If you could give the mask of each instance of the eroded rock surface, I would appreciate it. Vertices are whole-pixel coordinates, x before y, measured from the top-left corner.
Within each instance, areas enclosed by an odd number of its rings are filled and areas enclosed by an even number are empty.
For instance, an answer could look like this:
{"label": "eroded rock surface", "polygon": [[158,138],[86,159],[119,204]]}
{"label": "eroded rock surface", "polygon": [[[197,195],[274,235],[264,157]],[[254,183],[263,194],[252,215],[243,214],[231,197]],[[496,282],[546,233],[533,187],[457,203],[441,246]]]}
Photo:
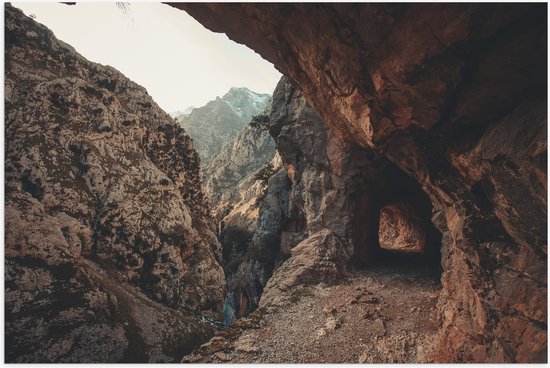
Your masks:
{"label": "eroded rock surface", "polygon": [[[299,253],[284,263],[283,269],[274,273],[273,291],[267,293],[269,298],[278,299],[295,285],[305,281],[316,282],[318,278],[329,281],[342,275],[347,258],[343,243],[331,234],[333,230],[342,236],[349,236],[351,219],[346,207],[326,205],[337,198],[343,203],[347,194],[346,180],[357,174],[358,170],[349,170],[343,175],[343,166],[350,157],[343,157],[341,144],[337,139],[329,143],[331,135],[297,90],[283,77],[274,92],[272,105],[268,117],[269,130],[277,145],[278,157],[269,165],[255,173],[250,181],[240,186],[241,200],[223,220],[220,238],[224,248],[225,269],[228,276],[228,294],[226,300],[226,321],[230,322],[249,313],[257,307],[268,279],[280,262],[291,255],[291,249],[311,235],[321,232],[322,236],[314,236],[301,247]],[[333,250],[324,250],[320,244],[324,242],[335,244],[338,249],[337,254],[330,255]],[[333,272],[328,272],[331,266],[319,267],[325,257],[328,263],[334,261],[338,263]],[[329,157],[331,153],[335,170],[342,170],[334,174]],[[286,280],[286,287],[277,287],[281,280]],[[323,253],[316,256],[316,246]],[[331,197],[327,199],[324,192],[331,192]],[[348,179],[350,185],[357,184]]]}
{"label": "eroded rock surface", "polygon": [[344,280],[328,285],[323,283],[297,288],[276,306],[261,308],[220,332],[211,340],[182,359],[187,363],[291,363],[411,363],[427,360],[431,353],[432,342],[437,328],[435,305],[441,286],[438,280],[424,270],[403,265],[389,270],[384,267],[376,267],[357,273],[352,273]]}
{"label": "eroded rock surface", "polygon": [[426,233],[421,221],[416,214],[414,208],[409,204],[402,202],[387,204],[380,211],[379,238],[379,243],[381,248],[407,252],[422,252],[426,245]]}
{"label": "eroded rock surface", "polygon": [[[342,141],[333,134],[313,111],[302,94],[287,78],[283,77],[274,92],[272,110],[270,116],[271,132],[277,144],[277,149],[292,185],[288,197],[288,205],[281,230],[280,252],[291,256],[274,274],[267,286],[260,305],[269,305],[286,296],[295,286],[334,281],[345,276],[350,268],[371,262],[381,255],[378,242],[378,218],[381,207],[401,196],[413,202],[425,222],[432,215],[428,199],[409,177],[377,153]],[[427,227],[431,243],[438,246],[437,230]]]}
{"label": "eroded rock surface", "polygon": [[174,361],[213,333],[212,328],[189,316],[193,313],[221,317],[225,279],[221,265],[221,249],[200,185],[198,157],[188,136],[147,94],[145,90],[112,68],[87,61],[71,47],[56,39],[51,31],[23,15],[18,9],[5,5],[6,58],[5,101],[6,123],[5,189],[6,361],[11,362],[75,362]]}
{"label": "eroded rock surface", "polygon": [[[429,198],[433,207],[433,222],[443,234],[442,252],[443,288],[437,307],[440,322],[433,360],[443,362],[545,362],[547,351],[547,171],[546,164],[547,148],[546,81],[547,29],[546,6],[542,4],[181,4],[172,4],[187,11],[206,26],[254,49],[291,79],[333,133],[344,141],[375,149],[409,175]],[[306,188],[305,195],[320,193],[316,188]],[[374,215],[363,227],[379,220]]]}
{"label": "eroded rock surface", "polygon": [[285,257],[279,246],[282,226],[288,206],[288,195],[290,187],[290,181],[278,155],[267,166],[259,170],[248,179],[239,185],[238,190],[240,201],[235,204],[227,216],[221,221],[220,238],[223,247],[224,261],[224,267],[228,282],[224,313],[226,324],[230,324],[240,317],[246,316],[257,308],[264,288],[274,269]]}

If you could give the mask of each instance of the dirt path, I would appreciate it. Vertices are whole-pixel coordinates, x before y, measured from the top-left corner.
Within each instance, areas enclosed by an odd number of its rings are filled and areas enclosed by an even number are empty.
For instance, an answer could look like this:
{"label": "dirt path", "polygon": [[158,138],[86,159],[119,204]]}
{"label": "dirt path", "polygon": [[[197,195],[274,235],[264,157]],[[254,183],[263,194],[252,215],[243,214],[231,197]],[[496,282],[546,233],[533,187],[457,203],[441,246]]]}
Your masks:
{"label": "dirt path", "polygon": [[367,271],[355,272],[346,280],[335,285],[322,285],[296,290],[284,305],[257,311],[248,318],[240,320],[233,326],[222,331],[214,338],[192,354],[183,359],[187,362],[275,363],[357,363],[421,362],[426,360],[429,354],[426,347],[434,336],[436,328],[433,311],[440,288],[439,279],[428,269],[415,269],[403,265],[395,266],[384,265]]}

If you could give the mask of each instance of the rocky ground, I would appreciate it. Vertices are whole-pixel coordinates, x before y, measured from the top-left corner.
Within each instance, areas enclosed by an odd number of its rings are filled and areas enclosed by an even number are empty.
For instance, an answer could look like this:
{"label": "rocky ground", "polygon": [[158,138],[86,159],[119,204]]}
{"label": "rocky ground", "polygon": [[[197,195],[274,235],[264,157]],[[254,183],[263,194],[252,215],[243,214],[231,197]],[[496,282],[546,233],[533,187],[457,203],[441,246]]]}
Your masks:
{"label": "rocky ground", "polygon": [[437,328],[434,311],[441,286],[436,271],[429,268],[415,266],[405,262],[385,264],[351,273],[350,277],[331,285],[323,284],[294,290],[287,300],[279,305],[260,309],[221,332],[193,353],[184,357],[183,362],[251,363],[409,363],[430,361],[429,346]]}

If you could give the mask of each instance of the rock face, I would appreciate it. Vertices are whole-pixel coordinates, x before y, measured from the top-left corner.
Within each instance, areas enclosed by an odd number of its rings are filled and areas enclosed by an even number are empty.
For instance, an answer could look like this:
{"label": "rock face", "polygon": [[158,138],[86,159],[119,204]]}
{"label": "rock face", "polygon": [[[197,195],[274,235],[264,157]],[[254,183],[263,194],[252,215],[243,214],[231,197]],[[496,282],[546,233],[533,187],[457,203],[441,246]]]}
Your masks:
{"label": "rock face", "polygon": [[6,361],[11,362],[75,362],[174,361],[212,334],[212,328],[190,317],[191,313],[221,316],[225,279],[220,263],[222,254],[200,185],[198,157],[188,136],[171,118],[158,107],[144,89],[129,80],[113,68],[89,62],[69,46],[56,39],[50,30],[27,17],[8,4],[5,9],[5,110],[6,114],[5,181],[5,255]]}
{"label": "rock face", "polygon": [[[283,77],[273,94],[273,102],[268,118],[271,133],[275,140],[280,157],[254,175],[251,181],[244,181],[237,191],[241,200],[224,219],[220,237],[224,250],[224,261],[228,282],[228,295],[226,299],[226,322],[245,315],[256,308],[261,295],[260,305],[267,306],[278,302],[288,296],[294,286],[324,281],[329,283],[345,276],[347,268],[370,261],[368,257],[380,252],[378,245],[378,223],[366,230],[363,223],[371,216],[376,217],[380,208],[399,194],[405,196],[418,207],[423,219],[422,226],[432,216],[429,201],[407,176],[382,157],[372,151],[341,142],[317,117],[302,95],[287,79]],[[431,246],[441,244],[429,231],[436,231],[427,226],[422,228],[422,236],[429,238]],[[365,245],[370,241],[377,242],[371,249]],[[397,234],[393,239],[390,234],[389,241],[398,242]],[[279,262],[293,255],[279,268]],[[265,286],[274,268],[276,272]],[[365,205],[372,203],[372,209]]]}
{"label": "rock face", "polygon": [[204,190],[211,203],[214,218],[219,222],[240,199],[240,194],[235,189],[251,175],[271,161],[275,154],[275,143],[268,130],[269,124],[267,111],[254,116],[251,120],[235,138],[224,144],[221,148],[209,161],[203,171],[203,175],[205,179]]}
{"label": "rock face", "polygon": [[220,240],[223,246],[224,266],[228,282],[224,311],[225,323],[231,324],[237,319],[247,315],[257,308],[264,288],[276,265],[280,263],[285,257],[280,248],[281,230],[287,206],[290,183],[278,155],[264,168],[259,170],[242,183],[237,189],[240,200],[233,207],[229,214],[221,220],[220,229]]}
{"label": "rock face", "polygon": [[426,245],[426,233],[422,225],[421,221],[416,214],[414,207],[406,203],[399,202],[386,205],[380,211],[379,238],[379,243],[381,248],[407,252],[422,252]]}
{"label": "rock face", "polygon": [[219,152],[221,146],[236,137],[253,116],[261,112],[266,106],[270,96],[266,94],[258,94],[246,88],[236,88],[234,87],[221,98],[218,97],[214,100],[209,102],[204,106],[199,108],[195,108],[187,115],[183,114],[178,117],[177,120],[191,138],[203,164],[202,167],[207,167],[212,157]]}
{"label": "rock face", "polygon": [[[278,156],[268,165],[254,174],[239,187],[238,195],[241,199],[229,214],[223,218],[220,238],[224,251],[224,261],[226,274],[228,278],[228,291],[225,307],[225,323],[232,323],[235,319],[247,315],[259,305],[263,290],[274,269],[281,261],[290,256],[291,249],[308,236],[308,229],[304,211],[311,216],[321,217],[319,210],[320,204],[310,202],[323,199],[320,193],[309,195],[307,203],[303,204],[304,185],[309,186],[321,187],[328,165],[326,153],[326,136],[329,132],[309,107],[301,95],[284,77],[275,90],[270,111],[266,121],[277,145]],[[297,275],[291,282],[300,281],[299,275],[309,272],[316,273],[309,266],[316,263],[312,260],[303,267],[299,267],[292,271]],[[286,272],[278,272],[272,278],[277,279],[279,273],[284,280],[291,276]],[[278,290],[267,295],[275,294],[274,298],[285,292]],[[310,243],[314,247],[317,243],[318,237],[314,237]],[[322,225],[313,228],[314,220],[310,220],[313,229],[323,229]],[[292,261],[296,260],[300,265],[299,257],[293,256]],[[335,275],[326,273],[327,279]],[[311,249],[307,246],[299,249]],[[303,174],[308,178],[303,181]],[[299,206],[306,209],[300,211]],[[275,282],[278,286],[282,282]]]}
{"label": "rock face", "polygon": [[[259,305],[267,306],[281,300],[290,293],[295,286],[320,282],[330,282],[346,276],[348,268],[366,264],[384,255],[378,242],[380,209],[402,197],[418,210],[422,225],[429,222],[431,207],[427,197],[413,180],[376,152],[340,141],[316,115],[299,90],[283,77],[274,92],[272,109],[270,115],[270,132],[274,137],[291,185],[288,197],[288,207],[284,212],[281,230],[280,250],[283,255],[292,255],[274,274],[267,285]],[[429,239],[429,252],[439,251],[441,237],[433,227],[426,224],[421,233]],[[398,234],[388,234],[388,241],[398,243]]]}
{"label": "rock face", "polygon": [[[443,288],[437,308],[440,324],[432,360],[444,362],[545,362],[547,351],[547,175],[546,160],[547,152],[546,79],[547,31],[546,6],[541,4],[215,4],[177,4],[171,5],[187,11],[206,26],[254,49],[292,80],[335,136],[350,144],[373,149],[410,176],[428,197],[433,209],[432,221],[443,234],[442,250]],[[362,228],[378,228],[379,219],[367,198],[362,209],[373,216],[363,217]],[[320,193],[318,188],[306,188],[305,193]],[[287,173],[293,181],[294,169],[290,165]]]}

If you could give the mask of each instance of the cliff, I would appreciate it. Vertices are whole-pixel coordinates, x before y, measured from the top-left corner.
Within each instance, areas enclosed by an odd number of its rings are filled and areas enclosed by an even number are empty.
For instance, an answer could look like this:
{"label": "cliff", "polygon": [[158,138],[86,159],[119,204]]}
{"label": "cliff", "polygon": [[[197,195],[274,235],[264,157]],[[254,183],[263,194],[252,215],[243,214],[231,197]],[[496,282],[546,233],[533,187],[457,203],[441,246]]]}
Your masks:
{"label": "cliff", "polygon": [[113,68],[87,61],[72,48],[54,37],[52,32],[8,4],[5,9],[5,256],[6,362],[88,362],[175,361],[213,333],[213,327],[200,321],[193,315],[221,316],[226,279],[221,266],[221,250],[200,183],[198,157],[189,138],[170,116],[161,110],[144,89],[126,78]]}
{"label": "cliff", "polygon": [[[274,92],[272,105],[268,117],[269,129],[275,140],[279,157],[238,188],[241,200],[223,220],[220,238],[224,251],[224,263],[228,280],[228,295],[226,299],[226,320],[228,301],[236,317],[246,316],[260,305],[267,306],[278,302],[293,291],[294,287],[323,281],[330,282],[347,276],[348,270],[368,263],[373,256],[381,257],[381,249],[368,249],[364,244],[378,240],[379,235],[395,246],[408,247],[409,243],[401,239],[412,233],[423,239],[420,258],[431,258],[438,252],[441,236],[429,221],[431,209],[428,199],[417,185],[401,171],[375,152],[342,142],[324,125],[304,99],[303,95],[283,76]],[[382,221],[380,233],[378,221],[366,229],[370,217],[377,219],[377,211],[400,198],[409,207],[408,217],[394,215],[400,222],[397,226],[385,228]],[[365,211],[369,203],[373,203],[372,209]]]}
{"label": "cliff", "polygon": [[[242,199],[223,220],[220,235],[228,284],[224,315],[226,322],[232,325],[185,358],[183,362],[284,363],[343,362],[400,363],[427,361],[435,328],[429,308],[435,309],[435,299],[429,295],[439,295],[440,257],[441,235],[430,222],[431,208],[430,201],[417,184],[390,162],[371,150],[342,142],[329,130],[306,102],[301,92],[283,77],[275,90],[268,121],[271,133],[276,141],[278,154],[271,163],[237,188]],[[342,349],[334,349],[335,344],[342,344]],[[404,308],[411,312],[403,315]]]}
{"label": "cliff", "polygon": [[209,198],[214,218],[218,223],[240,199],[240,190],[234,190],[258,170],[270,162],[275,154],[275,143],[268,130],[269,126],[268,116],[266,111],[254,116],[251,120],[239,133],[235,138],[224,144],[218,152],[212,157],[203,171],[205,195]]}
{"label": "cliff", "polygon": [[[431,222],[441,233],[442,291],[437,303],[438,329],[431,360],[441,362],[545,362],[547,352],[547,201],[546,28],[546,6],[541,4],[180,4],[170,4],[185,10],[211,30],[226,33],[231,39],[249,46],[271,62],[296,85],[321,119],[342,142],[374,151],[410,178],[429,200]],[[322,229],[322,242],[313,254],[335,254],[341,264],[348,264],[348,257],[340,249],[349,247],[347,239],[342,244]],[[303,243],[271,279],[266,289],[285,288],[276,277],[300,268],[300,254],[307,258],[309,245]],[[360,259],[375,261],[376,241],[365,241]],[[375,214],[379,206],[369,193],[364,200],[362,212]],[[352,228],[372,229],[379,223],[378,215],[371,215]],[[304,197],[320,193],[320,188],[305,188]],[[336,204],[331,197],[323,194],[326,209]],[[362,236],[373,236],[374,230]]]}

